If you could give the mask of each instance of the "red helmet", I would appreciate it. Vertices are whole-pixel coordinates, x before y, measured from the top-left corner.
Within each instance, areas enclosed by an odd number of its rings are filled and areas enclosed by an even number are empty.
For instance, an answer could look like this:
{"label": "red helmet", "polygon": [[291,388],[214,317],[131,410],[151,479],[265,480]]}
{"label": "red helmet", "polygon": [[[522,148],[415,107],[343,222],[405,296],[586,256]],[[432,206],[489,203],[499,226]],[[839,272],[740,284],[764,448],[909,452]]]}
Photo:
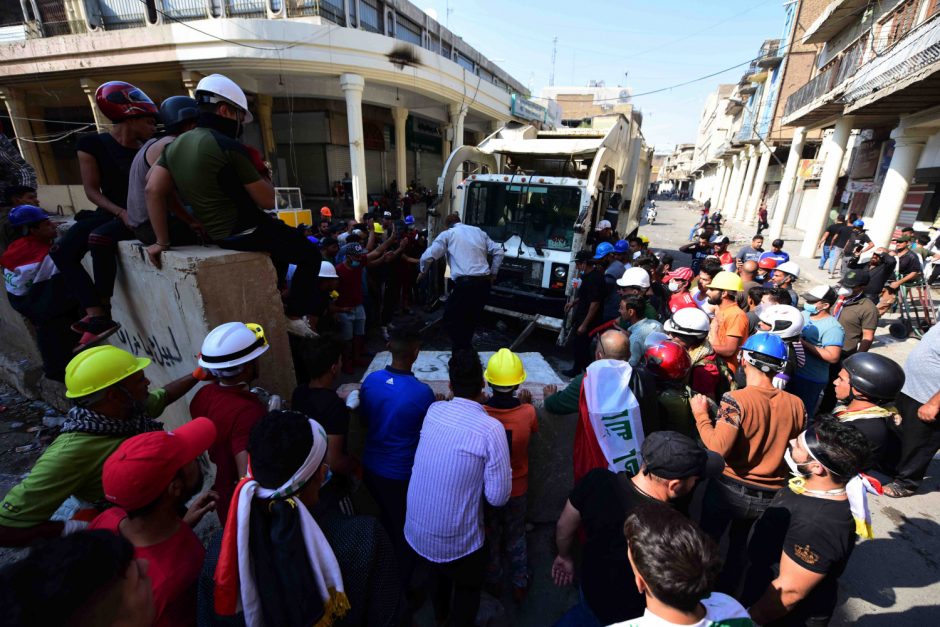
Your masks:
{"label": "red helmet", "polygon": [[99,86],[95,95],[97,105],[103,114],[110,120],[116,123],[139,117],[158,117],[158,108],[154,103],[143,91],[128,83],[120,81],[110,81]]}
{"label": "red helmet", "polygon": [[777,267],[777,262],[775,259],[768,257],[769,258],[759,259],[758,264],[759,268],[764,269],[771,270]]}
{"label": "red helmet", "polygon": [[691,359],[686,350],[676,343],[671,341],[663,341],[647,348],[644,357],[644,361],[648,370],[659,379],[666,380],[681,380],[687,376],[691,367]]}

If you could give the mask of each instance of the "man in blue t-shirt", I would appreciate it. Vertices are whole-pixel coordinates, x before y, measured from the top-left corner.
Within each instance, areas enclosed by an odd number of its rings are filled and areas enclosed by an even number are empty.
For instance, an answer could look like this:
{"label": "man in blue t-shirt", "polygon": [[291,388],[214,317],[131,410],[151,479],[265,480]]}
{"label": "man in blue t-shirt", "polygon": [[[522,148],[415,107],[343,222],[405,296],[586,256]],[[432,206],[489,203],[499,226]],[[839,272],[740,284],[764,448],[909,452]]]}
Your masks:
{"label": "man in blue t-shirt", "polygon": [[771,251],[762,253],[759,258],[758,261],[765,259],[774,259],[777,263],[778,266],[790,260],[790,255],[782,250],[784,243],[783,239],[774,239],[771,244]]}
{"label": "man in blue t-shirt", "polygon": [[786,390],[802,399],[810,422],[818,405],[820,396],[826,386],[830,382],[829,367],[840,360],[844,338],[844,329],[837,319],[829,313],[837,298],[835,291],[827,285],[819,285],[802,295],[805,301],[803,314],[804,322],[802,333],[802,342],[805,352],[805,364],[796,370]]}
{"label": "man in blue t-shirt", "polygon": [[392,356],[392,364],[367,376],[361,385],[359,414],[367,430],[362,459],[364,482],[381,509],[380,518],[394,545],[404,581],[406,585],[414,564],[414,554],[404,537],[404,530],[408,485],[423,422],[428,409],[436,399],[430,387],[416,378],[411,371],[420,351],[420,338],[412,328],[392,328],[388,346]]}

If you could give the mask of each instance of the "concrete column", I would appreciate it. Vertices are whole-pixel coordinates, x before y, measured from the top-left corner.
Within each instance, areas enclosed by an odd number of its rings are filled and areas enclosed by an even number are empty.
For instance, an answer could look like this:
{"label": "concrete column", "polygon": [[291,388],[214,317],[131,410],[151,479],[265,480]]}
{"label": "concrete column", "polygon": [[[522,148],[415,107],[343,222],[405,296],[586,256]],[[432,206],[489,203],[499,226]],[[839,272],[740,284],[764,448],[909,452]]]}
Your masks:
{"label": "concrete column", "polygon": [[449,105],[449,115],[454,137],[451,146],[451,151],[455,150],[463,145],[464,127],[464,123],[467,111],[467,106],[455,103]]}
{"label": "concrete column", "polygon": [[271,163],[272,168],[277,168],[276,151],[276,143],[273,128],[272,114],[273,110],[273,96],[265,94],[257,94],[256,101],[256,107],[258,114],[258,122],[260,129],[265,159]]}
{"label": "concrete column", "polygon": [[780,187],[776,204],[770,217],[770,225],[766,235],[766,241],[771,241],[780,238],[784,220],[792,198],[805,139],[806,127],[797,127],[794,132],[786,165]]}
{"label": "concrete column", "polygon": [[748,151],[749,158],[748,159],[743,182],[743,186],[734,210],[733,219],[737,220],[743,217],[751,192],[759,158],[757,152],[753,146],[749,146]]}
{"label": "concrete column", "polygon": [[828,138],[825,161],[814,206],[811,208],[812,212],[807,220],[803,243],[800,249],[800,256],[811,258],[815,255],[817,243],[827,224],[835,193],[841,167],[854,120],[853,116],[843,116],[837,120],[834,131]]}
{"label": "concrete column", "polygon": [[406,123],[408,116],[408,109],[401,107],[393,107],[391,111],[394,122],[397,179],[399,192],[404,193],[408,188],[407,161],[406,128]]}
{"label": "concrete column", "polygon": [[899,127],[890,133],[895,142],[894,150],[891,160],[872,219],[872,225],[869,231],[870,237],[876,246],[888,246],[892,237],[915,170],[926,142],[926,137],[906,134],[903,127]]}
{"label": "concrete column", "polygon": [[362,114],[362,96],[364,88],[364,79],[359,75],[347,73],[340,76],[340,85],[344,93],[347,109],[348,131],[350,154],[350,172],[353,190],[353,206],[356,219],[360,220],[367,211],[368,198],[367,197],[366,168],[364,146],[364,136]]}
{"label": "concrete column", "polygon": [[203,76],[203,75],[197,72],[187,70],[183,70],[181,74],[183,84],[190,97],[195,97],[195,91],[196,87]]}
{"label": "concrete column", "polygon": [[727,193],[727,190],[733,170],[732,165],[723,160],[722,163],[722,172],[719,184],[717,188],[717,195],[713,200],[712,207],[716,209],[721,206]]}
{"label": "concrete column", "polygon": [[741,191],[746,164],[742,152],[735,156],[735,164],[732,176],[724,202],[720,209],[725,216],[730,218],[732,215]]}
{"label": "concrete column", "polygon": [[754,222],[760,202],[772,152],[763,142],[761,145],[759,162],[753,183],[750,196],[747,202],[744,214],[742,219],[745,223],[750,224]]}
{"label": "concrete column", "polygon": [[90,107],[92,111],[96,126],[99,133],[103,132],[111,126],[111,122],[104,116],[97,106],[95,98],[95,94],[98,87],[99,83],[86,78],[80,80],[81,86],[89,102]]}
{"label": "concrete column", "polygon": [[48,178],[45,174],[44,164],[40,156],[37,144],[20,139],[33,136],[33,130],[28,117],[24,94],[15,88],[3,87],[0,91],[0,97],[7,109],[21,155],[35,169],[38,184],[49,184]]}

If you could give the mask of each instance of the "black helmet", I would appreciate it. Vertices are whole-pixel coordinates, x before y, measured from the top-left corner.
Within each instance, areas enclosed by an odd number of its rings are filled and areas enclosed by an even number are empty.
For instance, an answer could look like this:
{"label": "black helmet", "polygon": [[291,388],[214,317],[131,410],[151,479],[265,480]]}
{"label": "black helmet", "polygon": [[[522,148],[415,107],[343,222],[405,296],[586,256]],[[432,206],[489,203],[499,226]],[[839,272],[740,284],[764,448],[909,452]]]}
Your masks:
{"label": "black helmet", "polygon": [[195,120],[199,114],[198,104],[196,100],[187,96],[173,96],[164,100],[160,106],[159,111],[160,118],[164,125],[167,132],[172,133],[179,131],[182,124],[188,121]]}
{"label": "black helmet", "polygon": [[854,354],[847,358],[842,365],[849,375],[851,386],[873,401],[885,401],[894,400],[904,385],[905,375],[900,365],[885,356],[868,352]]}

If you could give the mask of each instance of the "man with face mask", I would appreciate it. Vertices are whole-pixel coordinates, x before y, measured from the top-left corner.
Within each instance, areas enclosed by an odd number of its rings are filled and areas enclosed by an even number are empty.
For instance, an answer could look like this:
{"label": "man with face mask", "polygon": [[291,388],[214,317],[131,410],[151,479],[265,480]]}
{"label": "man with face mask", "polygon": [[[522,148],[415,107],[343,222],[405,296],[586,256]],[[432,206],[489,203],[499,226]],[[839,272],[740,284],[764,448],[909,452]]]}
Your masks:
{"label": "man with face mask", "polygon": [[896,275],[885,284],[878,307],[879,311],[883,314],[887,312],[896,301],[901,286],[907,284],[909,288],[912,282],[919,283],[923,273],[923,267],[920,257],[910,249],[912,237],[908,235],[903,235],[893,240],[895,244],[895,250],[891,254],[896,261]]}
{"label": "man with face mask", "polygon": [[870,536],[870,522],[865,514],[868,484],[857,474],[867,466],[870,450],[864,436],[852,426],[827,417],[791,440],[786,456],[788,465],[796,478],[779,491],[756,525],[748,546],[749,566],[741,599],[755,623],[763,625],[827,625],[837,604],[839,578],[846,567],[856,542],[857,529]]}
{"label": "man with face mask", "polygon": [[163,627],[196,625],[196,587],[205,554],[202,543],[193,530],[205,514],[215,508],[218,495],[209,491],[196,498],[181,517],[180,512],[202,487],[204,478],[197,459],[216,439],[216,428],[208,418],[197,418],[171,432],[160,431],[142,434],[126,440],[106,461],[103,468],[102,483],[107,500],[114,505],[90,523],[89,528],[107,530],[124,537],[134,546],[135,559],[147,559],[149,576],[152,582],[155,613],[153,625]]}
{"label": "man with face mask", "polygon": [[681,267],[663,276],[662,282],[665,283],[670,294],[668,305],[669,312],[673,314],[677,311],[684,308],[698,308],[697,304],[689,292],[694,275],[691,269],[686,267]]}
{"label": "man with face mask", "polygon": [[[832,314],[843,327],[844,339],[840,360],[829,366],[829,381],[835,380],[845,361],[850,355],[867,352],[871,347],[879,319],[879,314],[875,305],[863,295],[869,279],[868,273],[864,270],[855,270],[849,269],[836,292],[838,299],[832,309]],[[819,409],[822,413],[829,413],[835,405],[836,395],[833,385],[826,385]]]}
{"label": "man with face mask", "polygon": [[219,436],[209,447],[209,457],[216,466],[216,475],[213,489],[219,496],[218,508],[220,520],[226,519],[229,502],[238,479],[246,475],[248,467],[247,445],[251,429],[268,409],[248,387],[259,377],[259,358],[270,348],[261,325],[230,322],[216,327],[204,339],[198,360],[198,364],[218,380],[201,387],[190,403],[191,418],[206,417],[214,423]]}
{"label": "man with face mask", "polygon": [[811,422],[820,401],[820,396],[829,382],[829,366],[840,361],[845,335],[845,331],[837,319],[831,315],[831,310],[837,299],[835,291],[829,285],[818,285],[803,295],[805,301],[802,312],[804,324],[801,334],[801,342],[805,352],[805,364],[796,370],[787,387],[788,391],[800,397],[804,404]]}
{"label": "man with face mask", "polygon": [[[82,528],[97,512],[92,504],[102,501],[101,469],[106,459],[126,438],[145,432],[162,430],[162,424],[153,420],[161,414],[166,406],[186,394],[198,381],[190,374],[154,391],[148,391],[149,382],[143,371],[150,363],[149,359],[136,357],[110,344],[85,350],[70,361],[65,371],[66,395],[76,404],[70,409],[60,434],[37,460],[27,477],[8,492],[0,506],[0,546],[25,546],[40,540],[67,534]],[[88,506],[76,513],[76,519],[63,522],[49,520],[66,499],[73,495]]]}
{"label": "man with face mask", "polygon": [[623,528],[624,521],[635,509],[651,503],[669,503],[689,494],[700,479],[720,476],[725,464],[717,454],[703,449],[690,438],[673,431],[658,431],[648,435],[641,446],[643,464],[636,473],[615,473],[605,468],[595,469],[588,473],[571,493],[556,526],[556,544],[559,552],[552,566],[552,577],[557,586],[568,586],[574,581],[574,544],[580,527],[584,529],[586,538],[583,545],[580,589],[582,600],[561,619],[558,625],[605,625],[642,615],[646,599],[637,589],[634,574],[629,562]]}
{"label": "man with face mask", "polygon": [[276,268],[287,268],[290,263],[296,265],[289,292],[285,298],[288,333],[309,338],[315,334],[304,316],[314,311],[317,281],[321,259],[319,248],[308,240],[302,232],[266,214],[275,204],[274,188],[253,160],[250,150],[239,140],[245,125],[253,120],[244,91],[230,79],[218,73],[202,78],[194,93],[200,110],[196,128],[183,134],[167,147],[151,170],[145,191],[147,207],[157,241],[146,249],[151,262],[160,268],[162,252],[171,248],[170,235],[166,220],[168,200],[176,191],[187,201],[212,242],[228,250],[268,252]]}

